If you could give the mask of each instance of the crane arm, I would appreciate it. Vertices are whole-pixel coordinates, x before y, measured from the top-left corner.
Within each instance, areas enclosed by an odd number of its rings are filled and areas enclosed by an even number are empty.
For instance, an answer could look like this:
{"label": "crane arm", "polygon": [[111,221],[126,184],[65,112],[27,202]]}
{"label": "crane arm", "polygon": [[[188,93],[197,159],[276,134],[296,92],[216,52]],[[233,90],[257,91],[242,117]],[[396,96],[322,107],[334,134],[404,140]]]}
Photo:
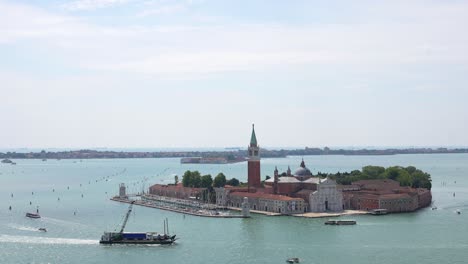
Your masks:
{"label": "crane arm", "polygon": [[129,217],[132,210],[132,207],[135,202],[136,201],[132,201],[129,207],[123,223],[121,228],[120,233],[124,233],[123,232],[127,223]]}

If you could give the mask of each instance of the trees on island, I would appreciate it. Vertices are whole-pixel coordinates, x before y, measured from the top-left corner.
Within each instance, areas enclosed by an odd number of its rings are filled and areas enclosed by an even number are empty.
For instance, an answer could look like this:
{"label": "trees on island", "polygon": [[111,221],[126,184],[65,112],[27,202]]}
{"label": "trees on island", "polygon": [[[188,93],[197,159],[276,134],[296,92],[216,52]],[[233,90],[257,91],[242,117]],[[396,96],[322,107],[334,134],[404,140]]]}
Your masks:
{"label": "trees on island", "polygon": [[182,183],[184,187],[205,188],[212,186],[213,182],[212,176],[209,174],[201,176],[200,172],[198,171],[189,171],[189,170],[184,173],[182,180]]}
{"label": "trees on island", "polygon": [[224,174],[223,173],[219,173],[215,178],[213,184],[214,187],[224,187],[226,184],[226,178]]}
{"label": "trees on island", "polygon": [[418,169],[413,166],[404,167],[400,166],[394,166],[386,168],[379,166],[364,166],[361,171],[357,170],[354,170],[350,172],[338,173],[334,174],[318,173],[318,176],[323,177],[330,177],[336,180],[338,184],[348,185],[355,181],[361,180],[380,179],[389,179],[394,180],[399,182],[401,186],[409,186],[415,188],[424,188],[431,189],[432,186],[431,181],[431,175]]}
{"label": "trees on island", "polygon": [[193,171],[187,170],[182,177],[182,185],[185,187],[204,188],[201,193],[200,199],[207,202],[214,203],[216,202],[216,195],[213,187],[223,187],[227,184],[234,186],[238,186],[241,184],[238,179],[234,178],[230,179],[231,180],[226,180],[226,176],[222,173],[220,173],[213,179],[211,175],[209,174],[201,176],[200,171]]}
{"label": "trees on island", "polygon": [[234,178],[231,179],[226,182],[227,185],[235,186],[239,186],[240,183],[238,179]]}
{"label": "trees on island", "polygon": [[235,178],[231,178],[230,180],[226,180],[226,176],[222,173],[220,173],[213,179],[211,175],[209,174],[201,176],[200,171],[193,171],[187,170],[184,174],[182,178],[182,183],[184,187],[204,188],[217,187],[223,187],[227,184],[233,186],[239,186],[240,184],[239,180]]}

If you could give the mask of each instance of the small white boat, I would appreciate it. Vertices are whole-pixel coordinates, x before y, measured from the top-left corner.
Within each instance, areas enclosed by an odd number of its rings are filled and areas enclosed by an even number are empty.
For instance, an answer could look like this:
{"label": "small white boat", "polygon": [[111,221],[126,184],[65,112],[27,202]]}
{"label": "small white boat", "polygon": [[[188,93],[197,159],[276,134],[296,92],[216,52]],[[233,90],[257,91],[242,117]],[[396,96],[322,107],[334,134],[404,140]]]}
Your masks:
{"label": "small white boat", "polygon": [[299,263],[300,261],[300,259],[296,257],[292,258],[290,258],[286,260],[286,262],[291,263]]}
{"label": "small white boat", "polygon": [[369,212],[369,213],[373,215],[384,215],[388,213],[388,210],[386,209],[374,209]]}

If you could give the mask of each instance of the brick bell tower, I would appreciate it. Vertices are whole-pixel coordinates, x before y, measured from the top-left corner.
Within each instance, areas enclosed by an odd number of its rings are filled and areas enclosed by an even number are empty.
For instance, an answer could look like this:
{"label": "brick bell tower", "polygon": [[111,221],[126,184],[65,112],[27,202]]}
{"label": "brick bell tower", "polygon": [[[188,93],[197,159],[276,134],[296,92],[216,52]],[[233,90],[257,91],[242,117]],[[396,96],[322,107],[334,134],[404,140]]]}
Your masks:
{"label": "brick bell tower", "polygon": [[248,148],[248,186],[250,191],[250,188],[260,188],[262,187],[261,183],[260,170],[260,159],[259,146],[258,146],[254,128],[254,124],[252,124],[252,132],[250,142],[250,144]]}

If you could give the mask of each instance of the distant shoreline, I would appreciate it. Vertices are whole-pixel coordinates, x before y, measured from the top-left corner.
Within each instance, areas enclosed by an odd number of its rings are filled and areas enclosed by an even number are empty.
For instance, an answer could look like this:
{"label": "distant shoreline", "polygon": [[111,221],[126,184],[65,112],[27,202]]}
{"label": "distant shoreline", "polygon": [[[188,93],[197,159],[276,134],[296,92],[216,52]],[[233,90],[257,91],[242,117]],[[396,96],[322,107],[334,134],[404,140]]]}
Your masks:
{"label": "distant shoreline", "polygon": [[[81,150],[50,152],[46,151],[23,153],[12,152],[0,153],[0,159],[104,159],[127,158],[192,158],[197,157],[209,159],[223,159],[227,162],[218,162],[221,163],[230,163],[243,161],[247,156],[247,151],[242,149],[218,151],[156,151],[150,152],[140,151],[104,151],[85,149]],[[329,155],[339,155],[362,156],[368,155],[375,156],[405,154],[447,154],[468,153],[468,148],[412,148],[398,149],[394,148],[382,149],[331,149],[327,147],[323,148],[307,148],[301,149],[287,150],[283,149],[279,150],[275,150],[261,149],[261,156],[264,158],[281,158],[289,156],[306,156]]]}

